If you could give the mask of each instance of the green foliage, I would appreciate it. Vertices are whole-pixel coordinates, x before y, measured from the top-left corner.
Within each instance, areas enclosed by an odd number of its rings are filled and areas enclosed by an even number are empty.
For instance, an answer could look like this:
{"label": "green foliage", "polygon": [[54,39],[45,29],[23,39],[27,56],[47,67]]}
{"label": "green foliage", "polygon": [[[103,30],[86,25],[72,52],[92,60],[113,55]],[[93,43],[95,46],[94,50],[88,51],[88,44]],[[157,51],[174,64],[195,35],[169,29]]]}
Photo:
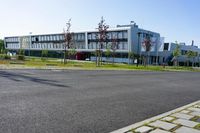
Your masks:
{"label": "green foliage", "polygon": [[188,50],[186,54],[188,58],[191,58],[196,56],[196,52],[194,52],[190,50],[189,51]]}
{"label": "green foliage", "polygon": [[173,56],[176,57],[180,56],[181,52],[180,51],[180,47],[178,43],[176,41],[176,47],[173,52]]}
{"label": "green foliage", "polygon": [[18,55],[24,55],[25,53],[26,52],[22,49],[20,49],[18,53]]}
{"label": "green foliage", "polygon": [[110,48],[107,48],[105,52],[105,56],[108,58],[110,55],[111,57],[111,52]]}
{"label": "green foliage", "polygon": [[10,56],[6,54],[0,54],[0,59],[11,59],[11,56]]}
{"label": "green foliage", "polygon": [[2,55],[5,51],[4,52],[5,49],[4,42],[5,41],[0,39],[0,52]]}
{"label": "green foliage", "polygon": [[25,51],[22,49],[21,49],[18,51],[17,60],[25,60]]}
{"label": "green foliage", "polygon": [[46,49],[44,50],[42,50],[41,57],[48,57],[48,50]]}
{"label": "green foliage", "polygon": [[192,67],[194,64],[194,59],[198,54],[198,53],[190,50],[188,51],[187,51],[186,55],[188,59],[187,67],[188,65],[189,67],[189,59],[192,58],[193,58]]}
{"label": "green foliage", "polygon": [[68,55],[71,56],[75,56],[77,53],[76,49],[74,47],[72,50],[71,48],[68,52]]}
{"label": "green foliage", "polygon": [[136,56],[136,55],[134,52],[130,52],[129,51],[128,56],[130,59],[134,59]]}
{"label": "green foliage", "polygon": [[49,50],[45,49],[43,51],[42,49],[41,55],[41,59],[43,62],[47,60],[48,56],[48,51]]}
{"label": "green foliage", "polygon": [[25,56],[23,55],[17,55],[17,60],[23,60],[21,61],[25,60]]}
{"label": "green foliage", "polygon": [[178,66],[179,62],[178,64],[178,58],[177,57],[181,55],[180,48],[180,46],[176,40],[176,46],[172,54],[173,54],[173,58],[174,56],[173,61],[175,66]]}

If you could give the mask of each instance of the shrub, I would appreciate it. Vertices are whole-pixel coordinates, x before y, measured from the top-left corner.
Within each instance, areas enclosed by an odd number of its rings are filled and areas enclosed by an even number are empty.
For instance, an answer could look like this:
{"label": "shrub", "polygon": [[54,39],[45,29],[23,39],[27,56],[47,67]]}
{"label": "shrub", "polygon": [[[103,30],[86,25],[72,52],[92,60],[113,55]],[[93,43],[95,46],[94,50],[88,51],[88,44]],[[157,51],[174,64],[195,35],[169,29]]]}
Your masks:
{"label": "shrub", "polygon": [[43,57],[41,57],[41,59],[43,62],[47,60],[47,58]]}
{"label": "shrub", "polygon": [[25,56],[23,55],[17,55],[17,60],[25,60]]}
{"label": "shrub", "polygon": [[9,55],[4,54],[0,54],[0,59],[11,59],[11,56]]}

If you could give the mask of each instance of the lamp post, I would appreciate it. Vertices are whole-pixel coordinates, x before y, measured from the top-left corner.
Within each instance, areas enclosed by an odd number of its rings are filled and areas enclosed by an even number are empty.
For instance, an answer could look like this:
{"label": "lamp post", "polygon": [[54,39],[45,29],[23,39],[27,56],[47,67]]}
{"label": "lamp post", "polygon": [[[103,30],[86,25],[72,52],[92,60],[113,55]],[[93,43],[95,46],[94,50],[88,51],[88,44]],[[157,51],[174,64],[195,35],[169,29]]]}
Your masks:
{"label": "lamp post", "polygon": [[139,54],[140,50],[139,52],[140,44],[140,34],[143,34],[140,32],[136,33],[138,34],[138,41],[137,54],[137,68],[139,64],[139,56],[140,52]]}

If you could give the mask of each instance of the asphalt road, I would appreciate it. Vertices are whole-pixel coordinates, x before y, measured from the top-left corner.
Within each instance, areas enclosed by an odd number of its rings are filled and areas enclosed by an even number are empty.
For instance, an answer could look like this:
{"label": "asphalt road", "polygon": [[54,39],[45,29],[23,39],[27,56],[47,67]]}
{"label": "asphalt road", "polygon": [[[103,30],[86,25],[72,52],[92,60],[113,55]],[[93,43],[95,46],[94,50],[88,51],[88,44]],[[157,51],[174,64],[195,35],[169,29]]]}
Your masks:
{"label": "asphalt road", "polygon": [[117,71],[88,71],[68,70],[64,71],[50,70],[0,70],[0,133],[104,133],[115,130],[134,123],[159,114],[176,108],[198,100],[200,99],[200,73],[186,72],[151,72]]}

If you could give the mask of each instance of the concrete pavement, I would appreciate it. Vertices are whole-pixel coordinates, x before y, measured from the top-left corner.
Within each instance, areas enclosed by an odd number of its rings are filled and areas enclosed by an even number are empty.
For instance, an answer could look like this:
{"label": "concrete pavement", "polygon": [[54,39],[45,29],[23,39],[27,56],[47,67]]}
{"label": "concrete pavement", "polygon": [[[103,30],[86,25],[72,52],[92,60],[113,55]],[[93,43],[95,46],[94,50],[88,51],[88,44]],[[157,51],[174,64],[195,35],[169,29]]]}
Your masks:
{"label": "concrete pavement", "polygon": [[200,100],[198,100],[198,101],[176,109],[165,113],[137,123],[131,125],[117,130],[110,133],[200,133]]}

